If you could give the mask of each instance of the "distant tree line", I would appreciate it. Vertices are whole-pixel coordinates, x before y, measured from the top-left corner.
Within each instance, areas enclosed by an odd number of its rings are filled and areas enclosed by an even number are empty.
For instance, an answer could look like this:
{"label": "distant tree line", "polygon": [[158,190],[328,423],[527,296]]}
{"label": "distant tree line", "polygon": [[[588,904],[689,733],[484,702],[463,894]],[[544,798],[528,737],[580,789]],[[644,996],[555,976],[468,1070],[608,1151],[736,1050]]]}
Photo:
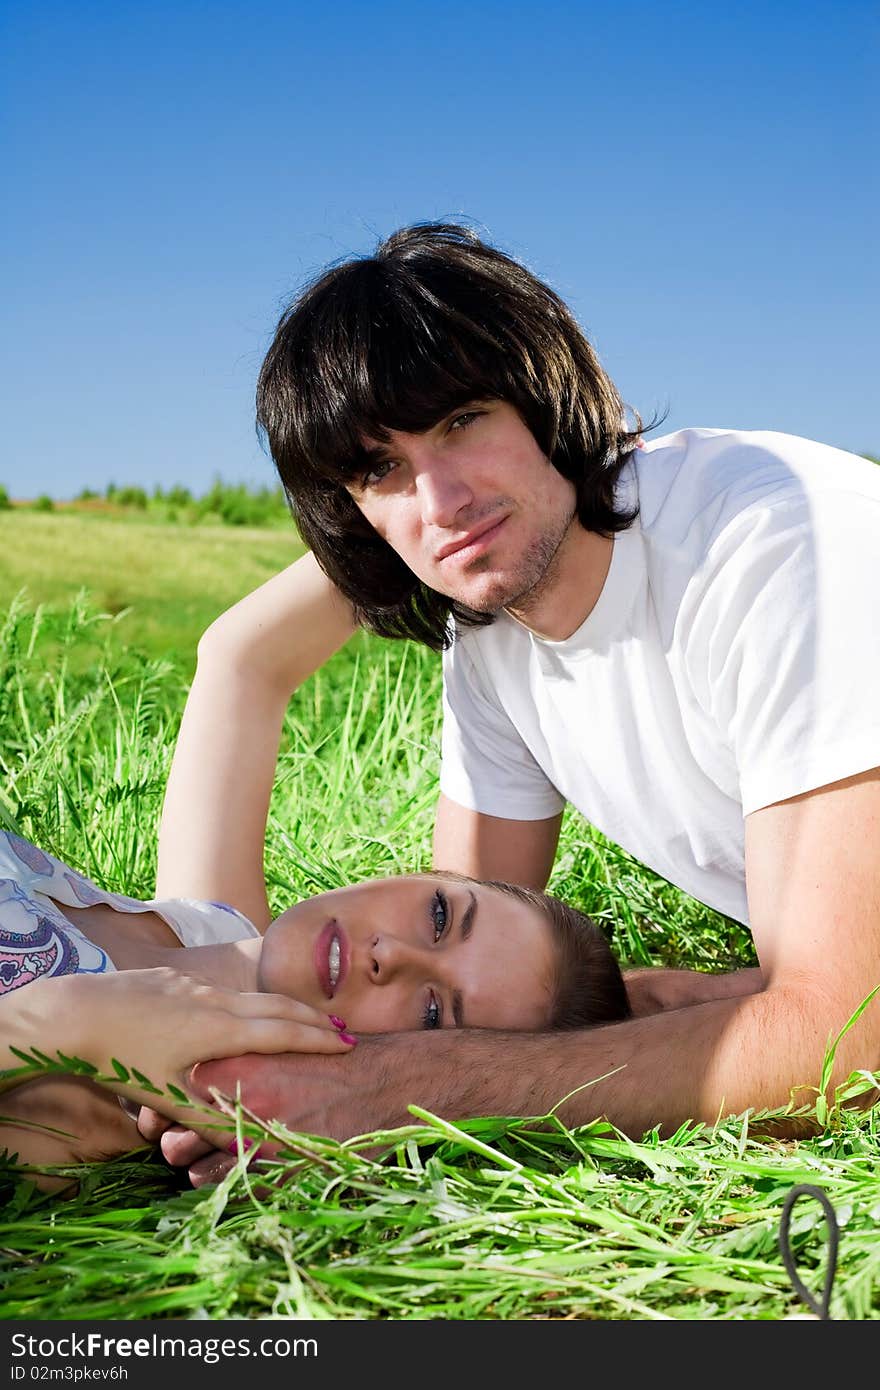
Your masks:
{"label": "distant tree line", "polygon": [[[23,505],[37,511],[54,511],[63,505],[65,510],[103,510],[116,513],[141,514],[146,518],[173,523],[194,524],[219,524],[260,527],[289,523],[290,515],[281,486],[252,487],[244,483],[228,484],[217,478],[207,492],[198,496],[180,483],[168,488],[157,486],[150,491],[138,485],[109,483],[103,492],[84,487],[70,504],[60,504],[45,493]],[[7,489],[0,484],[0,511],[12,505]]]}

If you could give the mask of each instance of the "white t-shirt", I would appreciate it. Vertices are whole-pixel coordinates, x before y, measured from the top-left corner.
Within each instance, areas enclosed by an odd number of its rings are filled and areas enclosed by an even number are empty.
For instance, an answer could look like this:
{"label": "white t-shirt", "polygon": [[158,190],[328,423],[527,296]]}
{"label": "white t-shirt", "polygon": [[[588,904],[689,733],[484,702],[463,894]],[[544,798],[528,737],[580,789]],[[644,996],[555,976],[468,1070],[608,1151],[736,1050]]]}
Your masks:
{"label": "white t-shirt", "polygon": [[880,465],[828,446],[780,433],[687,429],[646,443],[627,463],[620,477],[620,500],[640,506],[637,522],[615,537],[610,570],[598,601],[584,623],[565,641],[542,640],[504,613],[485,629],[461,629],[444,657],[444,717],[441,789],[455,803],[493,816],[525,820],[551,817],[569,801],[602,833],[691,896],[748,924],[744,866],[744,816],[762,807],[880,765]]}

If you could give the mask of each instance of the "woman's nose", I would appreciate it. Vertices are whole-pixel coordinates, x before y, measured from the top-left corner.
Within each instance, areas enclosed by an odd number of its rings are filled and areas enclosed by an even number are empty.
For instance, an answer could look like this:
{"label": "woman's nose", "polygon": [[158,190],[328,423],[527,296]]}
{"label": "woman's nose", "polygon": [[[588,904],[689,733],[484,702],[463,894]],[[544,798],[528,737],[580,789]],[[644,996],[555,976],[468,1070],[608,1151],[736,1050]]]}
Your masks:
{"label": "woman's nose", "polygon": [[397,978],[404,972],[417,970],[422,962],[423,953],[420,948],[389,935],[378,935],[371,940],[368,955],[368,974],[375,984],[386,984]]}

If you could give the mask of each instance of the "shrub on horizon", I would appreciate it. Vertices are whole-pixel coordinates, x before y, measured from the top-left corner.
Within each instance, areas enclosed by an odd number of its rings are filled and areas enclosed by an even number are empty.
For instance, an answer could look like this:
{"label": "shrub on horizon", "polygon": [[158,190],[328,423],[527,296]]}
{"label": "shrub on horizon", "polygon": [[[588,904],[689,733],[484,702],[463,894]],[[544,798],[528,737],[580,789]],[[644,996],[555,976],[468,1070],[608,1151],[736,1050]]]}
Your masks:
{"label": "shrub on horizon", "polygon": [[141,486],[127,485],[116,490],[114,499],[118,505],[135,508],[139,510],[146,510],[148,503],[147,493]]}
{"label": "shrub on horizon", "polygon": [[192,504],[193,498],[191,491],[183,485],[175,484],[164,496],[164,500],[170,507],[177,508],[185,507]]}

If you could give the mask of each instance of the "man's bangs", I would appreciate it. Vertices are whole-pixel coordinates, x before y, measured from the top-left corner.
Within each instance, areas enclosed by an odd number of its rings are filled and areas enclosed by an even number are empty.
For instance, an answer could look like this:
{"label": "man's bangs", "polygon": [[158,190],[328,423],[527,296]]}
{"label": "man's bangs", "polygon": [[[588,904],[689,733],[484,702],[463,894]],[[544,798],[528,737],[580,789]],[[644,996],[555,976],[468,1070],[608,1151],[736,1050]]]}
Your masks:
{"label": "man's bangs", "polygon": [[367,464],[364,441],[387,443],[392,431],[419,433],[427,431],[452,412],[476,400],[497,398],[510,389],[500,351],[469,334],[453,338],[447,314],[419,315],[414,324],[411,315],[394,314],[395,323],[387,324],[388,314],[381,315],[383,331],[379,335],[360,324],[342,338],[346,348],[324,364],[323,380],[335,383],[332,391],[318,389],[310,413],[314,422],[312,434],[317,446],[311,453],[312,462],[323,476],[344,484],[363,473]]}

